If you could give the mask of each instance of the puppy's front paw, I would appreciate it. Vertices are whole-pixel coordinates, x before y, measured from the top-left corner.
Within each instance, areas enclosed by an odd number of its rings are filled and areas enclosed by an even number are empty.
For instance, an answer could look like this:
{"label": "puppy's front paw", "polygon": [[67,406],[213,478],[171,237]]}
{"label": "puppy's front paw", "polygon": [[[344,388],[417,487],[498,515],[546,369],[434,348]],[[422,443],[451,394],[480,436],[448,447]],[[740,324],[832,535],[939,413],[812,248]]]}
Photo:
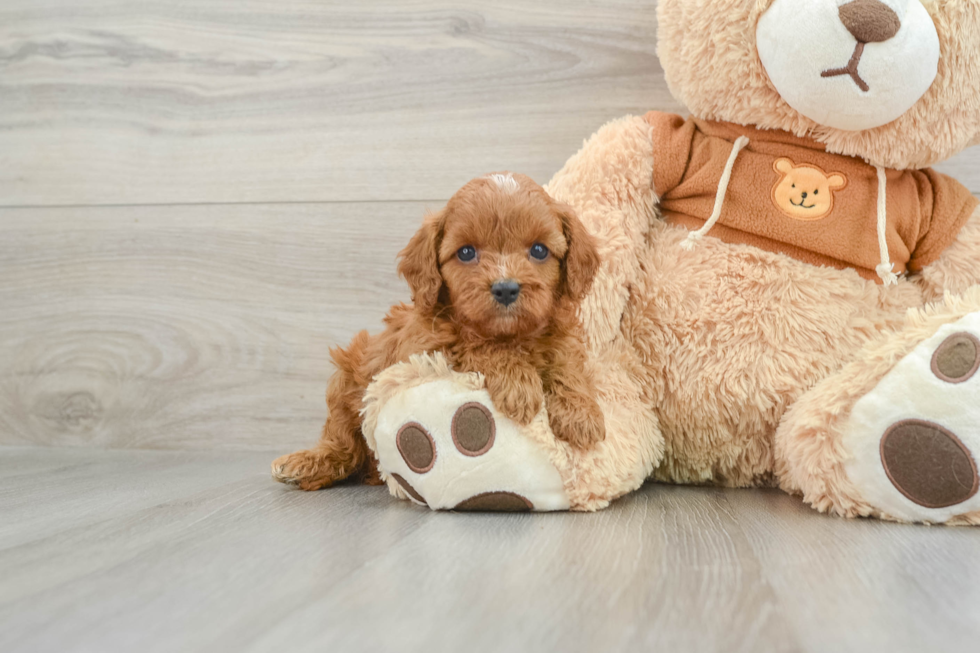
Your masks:
{"label": "puppy's front paw", "polygon": [[561,392],[548,395],[547,402],[550,425],[557,439],[564,441],[577,448],[586,449],[605,439],[605,427],[603,414],[595,399],[582,395]]}
{"label": "puppy's front paw", "polygon": [[533,380],[521,380],[498,377],[487,377],[487,389],[496,408],[508,418],[523,426],[528,425],[540,411],[543,403],[543,391],[541,387],[540,379],[535,376]]}

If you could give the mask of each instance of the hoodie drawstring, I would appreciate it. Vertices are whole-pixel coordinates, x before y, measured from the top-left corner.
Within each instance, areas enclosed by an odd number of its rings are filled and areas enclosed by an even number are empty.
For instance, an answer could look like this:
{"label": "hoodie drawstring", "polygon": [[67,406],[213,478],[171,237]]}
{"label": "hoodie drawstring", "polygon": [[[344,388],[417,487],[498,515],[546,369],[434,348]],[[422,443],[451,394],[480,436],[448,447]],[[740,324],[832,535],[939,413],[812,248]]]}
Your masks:
{"label": "hoodie drawstring", "polygon": [[720,181],[713,211],[708,221],[697,231],[691,232],[681,244],[684,249],[689,250],[693,249],[697,241],[701,240],[717,223],[721,216],[724,201],[726,197],[734,166],[739,154],[750,142],[747,137],[743,136],[737,139],[727,163]]}
{"label": "hoodie drawstring", "polygon": [[898,275],[893,272],[894,267],[890,260],[890,255],[887,242],[887,183],[886,168],[876,165],[878,180],[877,216],[877,226],[881,264],[876,267],[876,271],[885,286],[898,284]]}

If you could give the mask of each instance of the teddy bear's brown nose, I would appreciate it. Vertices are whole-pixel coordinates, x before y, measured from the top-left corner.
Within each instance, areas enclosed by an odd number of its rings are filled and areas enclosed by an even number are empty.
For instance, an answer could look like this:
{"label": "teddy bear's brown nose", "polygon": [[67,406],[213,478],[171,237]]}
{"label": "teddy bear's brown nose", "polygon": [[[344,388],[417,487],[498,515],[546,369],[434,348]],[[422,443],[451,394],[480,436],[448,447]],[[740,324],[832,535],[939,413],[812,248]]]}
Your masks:
{"label": "teddy bear's brown nose", "polygon": [[901,28],[901,19],[891,8],[878,0],[856,0],[843,5],[839,9],[840,20],[859,43],[877,43],[887,41],[894,37]]}

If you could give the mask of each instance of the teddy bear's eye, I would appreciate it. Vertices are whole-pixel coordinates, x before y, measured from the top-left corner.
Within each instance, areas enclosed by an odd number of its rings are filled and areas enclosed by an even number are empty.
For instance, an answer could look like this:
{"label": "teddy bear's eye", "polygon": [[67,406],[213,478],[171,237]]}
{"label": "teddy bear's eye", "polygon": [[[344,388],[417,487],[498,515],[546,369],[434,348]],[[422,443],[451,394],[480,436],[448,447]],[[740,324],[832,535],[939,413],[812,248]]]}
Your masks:
{"label": "teddy bear's eye", "polygon": [[796,188],[795,184],[792,184],[792,188],[794,189]]}
{"label": "teddy bear's eye", "polygon": [[819,194],[819,190],[815,190],[814,193],[814,195],[818,195]]}

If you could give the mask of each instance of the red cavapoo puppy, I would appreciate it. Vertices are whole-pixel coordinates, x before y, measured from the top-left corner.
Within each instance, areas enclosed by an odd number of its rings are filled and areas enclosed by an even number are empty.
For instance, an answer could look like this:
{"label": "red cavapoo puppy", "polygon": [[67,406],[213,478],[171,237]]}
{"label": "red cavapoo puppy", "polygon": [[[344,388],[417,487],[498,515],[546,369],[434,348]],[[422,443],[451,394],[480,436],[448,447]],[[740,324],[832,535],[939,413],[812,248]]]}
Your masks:
{"label": "red cavapoo puppy", "polygon": [[468,182],[440,212],[430,216],[400,255],[399,272],[411,287],[414,305],[395,305],[385,320],[386,330],[377,337],[360,332],[347,348],[330,351],[337,368],[326,393],[329,413],[320,441],[313,449],[284,456],[272,463],[275,479],[314,491],[357,474],[366,483],[379,483],[376,463],[360,431],[363,394],[375,375],[417,353],[443,351],[458,372],[483,372],[492,401],[499,411],[523,426],[529,423],[545,404],[556,437],[583,449],[605,438],[604,421],[586,365],[586,356],[577,310],[600,264],[594,240],[568,206],[556,202],[537,184],[524,175],[496,174]]}

